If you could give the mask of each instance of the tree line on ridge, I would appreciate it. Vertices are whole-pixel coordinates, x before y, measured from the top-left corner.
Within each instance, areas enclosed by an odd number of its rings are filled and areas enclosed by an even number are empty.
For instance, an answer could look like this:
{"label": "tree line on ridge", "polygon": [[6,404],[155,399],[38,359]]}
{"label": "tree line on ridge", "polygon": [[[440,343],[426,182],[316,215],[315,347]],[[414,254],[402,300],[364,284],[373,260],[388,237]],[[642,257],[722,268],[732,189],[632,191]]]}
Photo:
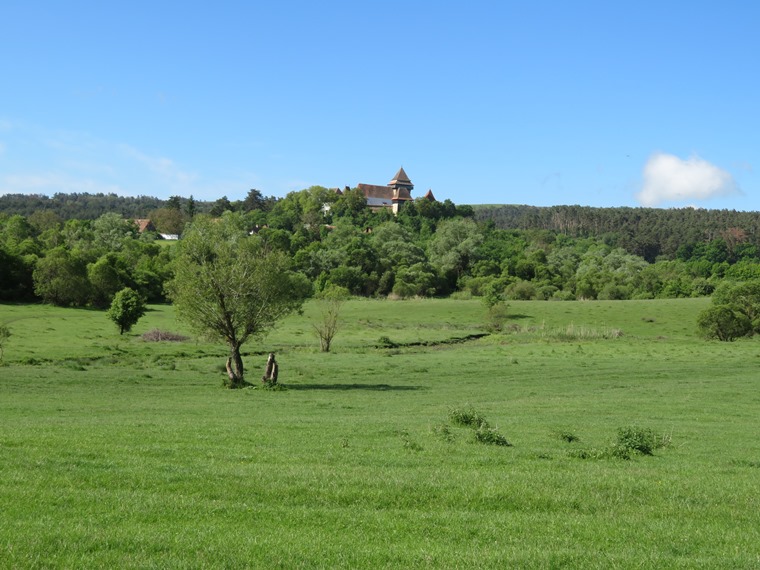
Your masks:
{"label": "tree line on ridge", "polygon": [[359,190],[349,189],[342,193],[316,186],[276,199],[252,189],[244,200],[204,202],[176,196],[166,200],[83,194],[46,196],[0,196],[0,301],[43,301],[65,306],[107,307],[117,291],[130,286],[151,302],[166,302],[164,286],[173,276],[173,250],[152,231],[140,233],[133,219],[150,217],[159,233],[180,233],[197,218],[228,218],[265,247],[287,254],[292,268],[310,282],[315,293],[335,284],[356,295],[404,298],[415,296],[481,296],[494,291],[508,299],[572,300],[577,299],[637,299],[710,295],[721,281],[743,281],[760,278],[760,213],[719,210],[676,209],[501,206],[471,206],[420,199],[406,205],[396,217],[389,210],[371,211]]}

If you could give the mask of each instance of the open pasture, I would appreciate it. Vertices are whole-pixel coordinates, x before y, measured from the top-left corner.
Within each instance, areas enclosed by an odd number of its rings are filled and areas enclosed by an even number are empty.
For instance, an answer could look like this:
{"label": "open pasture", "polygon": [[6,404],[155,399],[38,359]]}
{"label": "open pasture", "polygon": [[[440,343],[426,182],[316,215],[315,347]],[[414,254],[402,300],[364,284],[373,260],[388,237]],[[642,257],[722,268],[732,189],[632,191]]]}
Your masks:
{"label": "open pasture", "polygon": [[[600,302],[512,302],[509,325],[503,333],[455,342],[483,332],[483,307],[477,300],[349,301],[331,354],[320,353],[311,326],[319,312],[313,302],[268,337],[246,346],[247,379],[255,384],[270,350],[276,351],[284,390],[222,389],[225,347],[192,339],[181,342],[144,342],[140,334],[156,328],[193,336],[175,321],[172,307],[156,306],[123,338],[102,312],[41,306],[0,305],[0,319],[12,329],[0,375],[0,568],[168,567],[283,568],[755,568],[760,567],[760,342],[748,338],[732,343],[705,342],[695,336],[695,318],[709,299]],[[597,452],[610,449],[619,428],[634,425],[650,428],[670,445],[627,460]],[[472,430],[452,423],[450,410],[468,406],[480,412],[513,446],[475,444]]]}

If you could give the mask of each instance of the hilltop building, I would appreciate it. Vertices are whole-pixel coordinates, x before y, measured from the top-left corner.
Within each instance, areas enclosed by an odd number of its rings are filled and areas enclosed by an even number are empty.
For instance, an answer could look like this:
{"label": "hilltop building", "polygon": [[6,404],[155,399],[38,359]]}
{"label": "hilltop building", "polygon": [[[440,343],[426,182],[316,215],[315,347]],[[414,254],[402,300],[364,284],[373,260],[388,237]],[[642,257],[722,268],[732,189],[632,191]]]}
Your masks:
{"label": "hilltop building", "polygon": [[402,166],[390,182],[386,186],[360,183],[356,186],[364,195],[367,201],[367,205],[373,210],[379,210],[383,208],[390,208],[395,215],[399,212],[404,203],[412,201],[411,192],[414,186]]}
{"label": "hilltop building", "polygon": [[[378,211],[386,208],[397,214],[402,208],[404,204],[414,200],[411,195],[414,186],[402,166],[387,185],[379,185],[360,183],[356,186],[357,190],[363,194],[368,207],[374,211]],[[436,201],[431,189],[420,199]],[[331,188],[338,195],[343,195],[344,191],[339,188]],[[327,213],[330,209],[330,204],[325,204],[322,211]],[[350,187],[346,186],[345,191],[350,191]]]}

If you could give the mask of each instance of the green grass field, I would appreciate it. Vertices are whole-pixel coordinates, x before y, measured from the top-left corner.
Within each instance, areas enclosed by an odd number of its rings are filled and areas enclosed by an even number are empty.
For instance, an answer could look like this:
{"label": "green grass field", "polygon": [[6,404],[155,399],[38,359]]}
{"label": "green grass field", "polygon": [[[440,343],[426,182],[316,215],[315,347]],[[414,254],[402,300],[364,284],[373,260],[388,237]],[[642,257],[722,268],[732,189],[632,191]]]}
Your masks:
{"label": "green grass field", "polygon": [[[695,318],[709,299],[611,302],[512,302],[508,331],[463,342],[450,341],[483,332],[483,306],[477,301],[453,300],[386,301],[352,300],[344,307],[344,325],[330,354],[321,354],[311,328],[318,311],[312,303],[262,341],[247,346],[248,381],[257,382],[270,349],[276,351],[284,390],[222,389],[225,346],[196,341],[148,343],[139,335],[154,328],[187,334],[168,306],[156,306],[123,338],[102,312],[41,306],[0,305],[0,320],[12,329],[0,375],[0,568],[760,568],[760,343],[753,338],[730,343],[705,342],[695,336]],[[650,456],[634,455],[628,461],[606,454],[622,426],[648,427],[671,443]],[[449,411],[467,406],[477,409],[513,446],[474,443],[473,430],[453,424]],[[400,346],[378,348],[384,335]]]}

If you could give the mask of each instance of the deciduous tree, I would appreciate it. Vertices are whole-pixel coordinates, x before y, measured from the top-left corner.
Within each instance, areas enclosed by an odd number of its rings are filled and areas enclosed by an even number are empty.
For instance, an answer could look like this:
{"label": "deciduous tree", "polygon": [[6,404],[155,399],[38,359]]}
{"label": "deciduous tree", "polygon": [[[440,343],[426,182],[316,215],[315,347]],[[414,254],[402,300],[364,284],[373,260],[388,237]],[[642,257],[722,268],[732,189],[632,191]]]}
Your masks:
{"label": "deciduous tree", "polygon": [[471,219],[453,219],[441,222],[428,247],[430,261],[433,266],[437,267],[443,276],[449,279],[451,288],[455,285],[456,281],[469,267],[472,262],[476,261],[479,247],[483,240],[482,232]]}
{"label": "deciduous tree", "polygon": [[180,209],[167,207],[154,210],[150,215],[151,220],[155,226],[159,233],[168,234],[174,234],[178,235],[182,233],[185,224],[187,220],[186,216]]}
{"label": "deciduous tree", "polygon": [[112,212],[104,214],[94,221],[93,226],[94,237],[98,245],[107,251],[120,251],[126,240],[135,238],[137,234],[137,228],[132,220],[126,220],[119,214]]}
{"label": "deciduous tree", "polygon": [[125,332],[129,332],[132,328],[146,312],[146,307],[145,302],[139,294],[132,289],[127,287],[116,293],[109,309],[106,315],[118,326],[121,335]]}
{"label": "deciduous tree", "polygon": [[87,277],[87,267],[86,260],[80,255],[78,251],[70,252],[64,247],[58,247],[48,252],[46,256],[38,261],[33,272],[34,292],[46,302],[61,306],[81,306],[86,304],[90,297],[90,284]]}
{"label": "deciduous tree", "polygon": [[723,341],[731,341],[751,333],[751,324],[748,318],[731,307],[727,305],[716,305],[702,311],[699,316],[697,322],[698,329],[703,336],[708,339],[715,339]]}
{"label": "deciduous tree", "polygon": [[245,386],[241,346],[251,338],[262,337],[283,317],[300,308],[311,290],[311,286],[304,276],[291,271],[291,259],[285,252],[267,248],[258,236],[249,236],[243,227],[242,217],[237,214],[227,214],[220,220],[215,221],[203,216],[198,216],[178,246],[174,277],[167,287],[180,317],[202,335],[225,342],[230,349],[227,364],[230,388]]}
{"label": "deciduous tree", "polygon": [[91,287],[91,301],[94,306],[104,308],[109,305],[117,292],[133,283],[129,273],[130,269],[124,259],[115,253],[109,252],[87,266],[87,274]]}
{"label": "deciduous tree", "polygon": [[332,342],[340,327],[340,312],[343,305],[350,295],[348,290],[342,287],[331,285],[320,293],[318,302],[321,310],[321,320],[313,325],[316,334],[320,341],[320,348],[322,352],[330,352]]}
{"label": "deciduous tree", "polygon": [[224,212],[233,210],[232,205],[227,196],[223,196],[214,202],[214,204],[211,209],[210,214],[216,217],[222,216]]}

